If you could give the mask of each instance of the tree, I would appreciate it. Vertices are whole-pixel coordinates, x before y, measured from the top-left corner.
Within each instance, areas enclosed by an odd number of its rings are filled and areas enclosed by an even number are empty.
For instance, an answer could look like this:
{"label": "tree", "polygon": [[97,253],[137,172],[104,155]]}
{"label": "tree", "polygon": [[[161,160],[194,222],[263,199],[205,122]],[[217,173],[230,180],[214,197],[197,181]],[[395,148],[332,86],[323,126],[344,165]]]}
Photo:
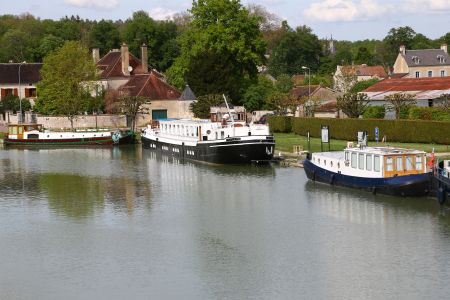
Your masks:
{"label": "tree", "polygon": [[438,107],[442,108],[445,111],[450,112],[450,94],[443,94],[438,98],[436,99],[438,104]]}
{"label": "tree", "polygon": [[41,113],[54,115],[59,114],[65,115],[70,120],[72,131],[73,129],[73,122],[77,115],[82,112],[86,105],[86,91],[90,90],[92,81],[96,78],[96,69],[90,56],[88,49],[82,46],[80,42],[72,41],[68,41],[58,50],[45,57],[43,66],[41,70],[41,80],[37,85],[37,93],[39,97],[36,101],[35,109]]}
{"label": "tree", "polygon": [[26,111],[32,108],[29,100],[25,98],[20,101],[19,97],[10,94],[3,98],[0,102],[0,111],[3,112],[7,110],[9,110],[13,111],[13,113],[20,111],[20,104],[22,107],[22,111]]}
{"label": "tree", "polygon": [[388,54],[388,63],[393,64],[398,53],[400,45],[404,45],[408,49],[412,49],[413,42],[416,35],[416,32],[409,26],[395,28],[389,29],[388,35],[383,39],[386,45],[386,49]]}
{"label": "tree", "polygon": [[354,84],[350,90],[350,92],[354,93],[358,93],[363,91],[373,85],[379,82],[379,79],[375,78],[373,78],[371,79],[359,81]]}
{"label": "tree", "polygon": [[358,48],[358,51],[355,58],[355,63],[358,64],[363,64],[372,65],[373,57],[372,53],[366,48],[366,47],[362,46]]}
{"label": "tree", "polygon": [[364,113],[364,111],[369,104],[369,100],[367,94],[361,93],[353,93],[349,92],[337,98],[337,108],[339,109],[350,118],[357,118]]}
{"label": "tree", "polygon": [[[244,92],[243,88],[249,80],[255,82],[257,78],[257,66],[264,62],[265,46],[259,27],[260,21],[259,17],[251,14],[241,4],[239,0],[194,0],[191,11],[192,21],[189,28],[180,36],[181,53],[167,73],[170,82],[180,88],[187,83],[201,95],[200,89],[206,90],[210,93],[225,93],[239,102]],[[194,67],[212,70],[207,72],[197,72]],[[220,64],[214,68],[215,63]],[[199,83],[206,86],[201,87]],[[211,67],[201,67],[205,65]],[[193,85],[193,81],[198,82]]]}
{"label": "tree", "polygon": [[302,26],[298,27],[294,30],[289,27],[286,22],[284,24],[282,37],[274,48],[272,54],[269,59],[268,64],[269,72],[274,76],[278,76],[281,74],[286,74],[291,75],[300,73],[302,70],[302,66],[308,66],[313,71],[318,69],[320,58],[322,51],[322,46],[316,35],[312,33],[312,29],[306,26]]}
{"label": "tree", "polygon": [[211,94],[207,95],[199,96],[196,101],[191,104],[190,108],[196,118],[207,119],[210,117],[210,107],[213,106],[217,106],[223,103],[223,96],[219,94]]}
{"label": "tree", "polygon": [[384,100],[388,103],[386,107],[387,112],[388,111],[394,111],[395,113],[395,117],[396,119],[400,119],[403,113],[416,104],[416,102],[414,98],[414,95],[402,93],[396,93],[384,97]]}
{"label": "tree", "polygon": [[286,74],[282,74],[278,76],[276,81],[275,83],[275,87],[277,90],[278,91],[282,93],[287,93],[291,91],[294,85],[292,78],[292,77]]}
{"label": "tree", "polygon": [[99,48],[100,52],[103,56],[105,54],[110,50],[116,48],[120,45],[120,36],[119,31],[116,25],[112,21],[108,20],[102,20],[97,23],[93,25],[92,29],[90,32],[90,48]]}
{"label": "tree", "polygon": [[257,83],[250,86],[246,91],[243,97],[243,103],[247,111],[251,111],[263,109],[268,108],[268,99],[269,95],[275,91],[274,86],[272,82],[264,76],[260,75]]}
{"label": "tree", "polygon": [[176,40],[178,34],[177,25],[172,21],[155,21],[144,11],[138,11],[133,14],[131,19],[126,20],[123,27],[122,38],[128,43],[130,51],[139,57],[140,55],[140,48],[142,44],[148,45],[149,65],[164,71],[171,66],[176,57],[179,55],[179,46]]}
{"label": "tree", "polygon": [[148,109],[143,106],[144,103],[148,104],[150,103],[148,98],[140,96],[134,96],[124,95],[120,97],[119,96],[118,103],[119,107],[122,112],[123,113],[128,117],[130,118],[131,122],[131,130],[134,131],[135,129],[135,123],[136,117],[139,113],[143,114],[148,112]]}

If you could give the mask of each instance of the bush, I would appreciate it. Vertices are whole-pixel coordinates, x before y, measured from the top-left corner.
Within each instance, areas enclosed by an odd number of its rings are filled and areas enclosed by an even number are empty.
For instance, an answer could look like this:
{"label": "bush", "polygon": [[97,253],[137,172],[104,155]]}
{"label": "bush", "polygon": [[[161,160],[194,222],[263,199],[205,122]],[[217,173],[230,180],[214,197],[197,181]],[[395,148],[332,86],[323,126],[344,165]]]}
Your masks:
{"label": "bush", "polygon": [[284,117],[278,116],[269,118],[269,124],[274,132],[292,132],[306,136],[309,130],[311,137],[320,137],[320,131],[321,125],[330,125],[330,137],[335,139],[344,140],[355,140],[357,136],[357,131],[367,131],[369,140],[375,140],[374,131],[375,127],[379,127],[379,137],[380,141],[386,135],[387,141],[398,142],[435,143],[442,144],[450,144],[450,122],[415,120],[396,120],[362,119],[341,119],[319,118],[304,118]]}
{"label": "bush", "polygon": [[385,115],[385,107],[383,106],[369,106],[364,110],[363,117],[365,119],[384,119]]}
{"label": "bush", "polygon": [[430,120],[443,121],[450,120],[450,112],[447,111],[441,108],[425,107],[414,107],[410,109],[409,114],[409,119],[416,120]]}

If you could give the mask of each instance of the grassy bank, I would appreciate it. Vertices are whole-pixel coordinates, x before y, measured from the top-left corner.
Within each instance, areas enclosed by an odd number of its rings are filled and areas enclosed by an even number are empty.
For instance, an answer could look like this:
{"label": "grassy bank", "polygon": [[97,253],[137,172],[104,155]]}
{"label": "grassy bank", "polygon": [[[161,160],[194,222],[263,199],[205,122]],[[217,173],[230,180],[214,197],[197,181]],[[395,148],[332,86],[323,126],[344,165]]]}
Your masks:
{"label": "grassy bank", "polygon": [[[293,152],[294,145],[300,145],[304,150],[308,150],[308,146],[307,137],[298,135],[291,133],[275,133],[274,136],[276,140],[276,151]],[[428,152],[431,152],[434,147],[435,152],[450,152],[450,147],[447,145],[433,144],[411,143],[381,143],[369,142],[369,146],[392,146],[406,148],[411,148]],[[347,140],[331,140],[330,147],[331,145],[331,150],[341,150],[345,148],[347,144]],[[321,151],[321,147],[320,138],[311,138],[311,152],[317,152]],[[328,145],[324,143],[324,151],[328,150]]]}

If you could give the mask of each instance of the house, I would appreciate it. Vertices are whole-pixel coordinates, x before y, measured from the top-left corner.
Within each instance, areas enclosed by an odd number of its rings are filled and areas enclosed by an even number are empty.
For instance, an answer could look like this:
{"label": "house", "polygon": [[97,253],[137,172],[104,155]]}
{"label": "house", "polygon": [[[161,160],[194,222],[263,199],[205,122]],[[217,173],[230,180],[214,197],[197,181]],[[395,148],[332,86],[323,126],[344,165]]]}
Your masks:
{"label": "house", "polygon": [[448,48],[446,44],[442,44],[440,49],[409,50],[406,50],[405,46],[400,46],[399,53],[393,67],[393,75],[398,74],[403,74],[403,77],[411,78],[434,77],[442,77],[450,75],[450,58],[448,54]]}
{"label": "house", "polygon": [[365,64],[360,65],[342,66],[338,65],[335,73],[333,76],[334,85],[334,89],[338,91],[345,92],[349,90],[356,82],[373,79],[375,78],[381,80],[388,78],[388,75],[382,66],[368,66]]}
{"label": "house", "polygon": [[92,55],[99,71],[100,83],[107,91],[116,91],[118,95],[141,96],[148,99],[149,103],[143,106],[149,113],[147,117],[143,115],[139,117],[139,124],[147,123],[154,119],[171,118],[188,118],[193,116],[189,108],[191,103],[196,99],[192,91],[188,86],[189,92],[185,90],[184,95],[174,87],[167,83],[163,75],[154,69],[148,67],[148,54],[146,45],[141,45],[141,59],[138,58],[131,54],[126,44],[122,44],[120,49],[112,50],[100,59],[98,49],[93,49]]}
{"label": "house", "polygon": [[[291,94],[297,99],[310,99],[313,103],[305,103],[305,105],[300,105],[297,111],[296,116],[304,116],[308,114],[308,104],[315,107],[314,112],[314,116],[323,116],[323,114],[317,114],[317,109],[326,104],[332,102],[336,102],[337,97],[341,96],[344,94],[335,90],[319,85],[302,86],[296,87],[291,90]],[[328,107],[328,104],[326,113],[327,117],[339,117],[339,114],[338,110],[331,112]]]}
{"label": "house", "polygon": [[36,85],[40,78],[40,73],[43,63],[2,63],[0,66],[0,101],[9,95],[13,95],[22,98],[28,98],[32,103],[36,96]]}
{"label": "house", "polygon": [[[441,102],[439,98],[443,94],[450,94],[450,77],[427,77],[423,78],[392,78],[381,81],[363,91],[363,93],[367,94],[370,100],[370,105],[381,105],[383,106],[389,104],[384,100],[386,96],[398,93],[404,93],[413,95],[417,106],[428,107],[438,106]],[[386,118],[390,119],[395,117],[394,112],[386,112]]]}

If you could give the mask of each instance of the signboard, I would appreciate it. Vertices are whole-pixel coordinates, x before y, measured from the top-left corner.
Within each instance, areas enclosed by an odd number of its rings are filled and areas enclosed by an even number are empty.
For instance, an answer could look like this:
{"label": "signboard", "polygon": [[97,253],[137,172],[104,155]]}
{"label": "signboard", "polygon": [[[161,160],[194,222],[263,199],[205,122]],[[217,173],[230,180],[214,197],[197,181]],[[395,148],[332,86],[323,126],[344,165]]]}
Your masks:
{"label": "signboard", "polygon": [[375,127],[375,141],[378,142],[379,140],[379,128],[377,127]]}
{"label": "signboard", "polygon": [[321,139],[322,143],[329,143],[329,126],[327,125],[322,125],[321,128]]}

